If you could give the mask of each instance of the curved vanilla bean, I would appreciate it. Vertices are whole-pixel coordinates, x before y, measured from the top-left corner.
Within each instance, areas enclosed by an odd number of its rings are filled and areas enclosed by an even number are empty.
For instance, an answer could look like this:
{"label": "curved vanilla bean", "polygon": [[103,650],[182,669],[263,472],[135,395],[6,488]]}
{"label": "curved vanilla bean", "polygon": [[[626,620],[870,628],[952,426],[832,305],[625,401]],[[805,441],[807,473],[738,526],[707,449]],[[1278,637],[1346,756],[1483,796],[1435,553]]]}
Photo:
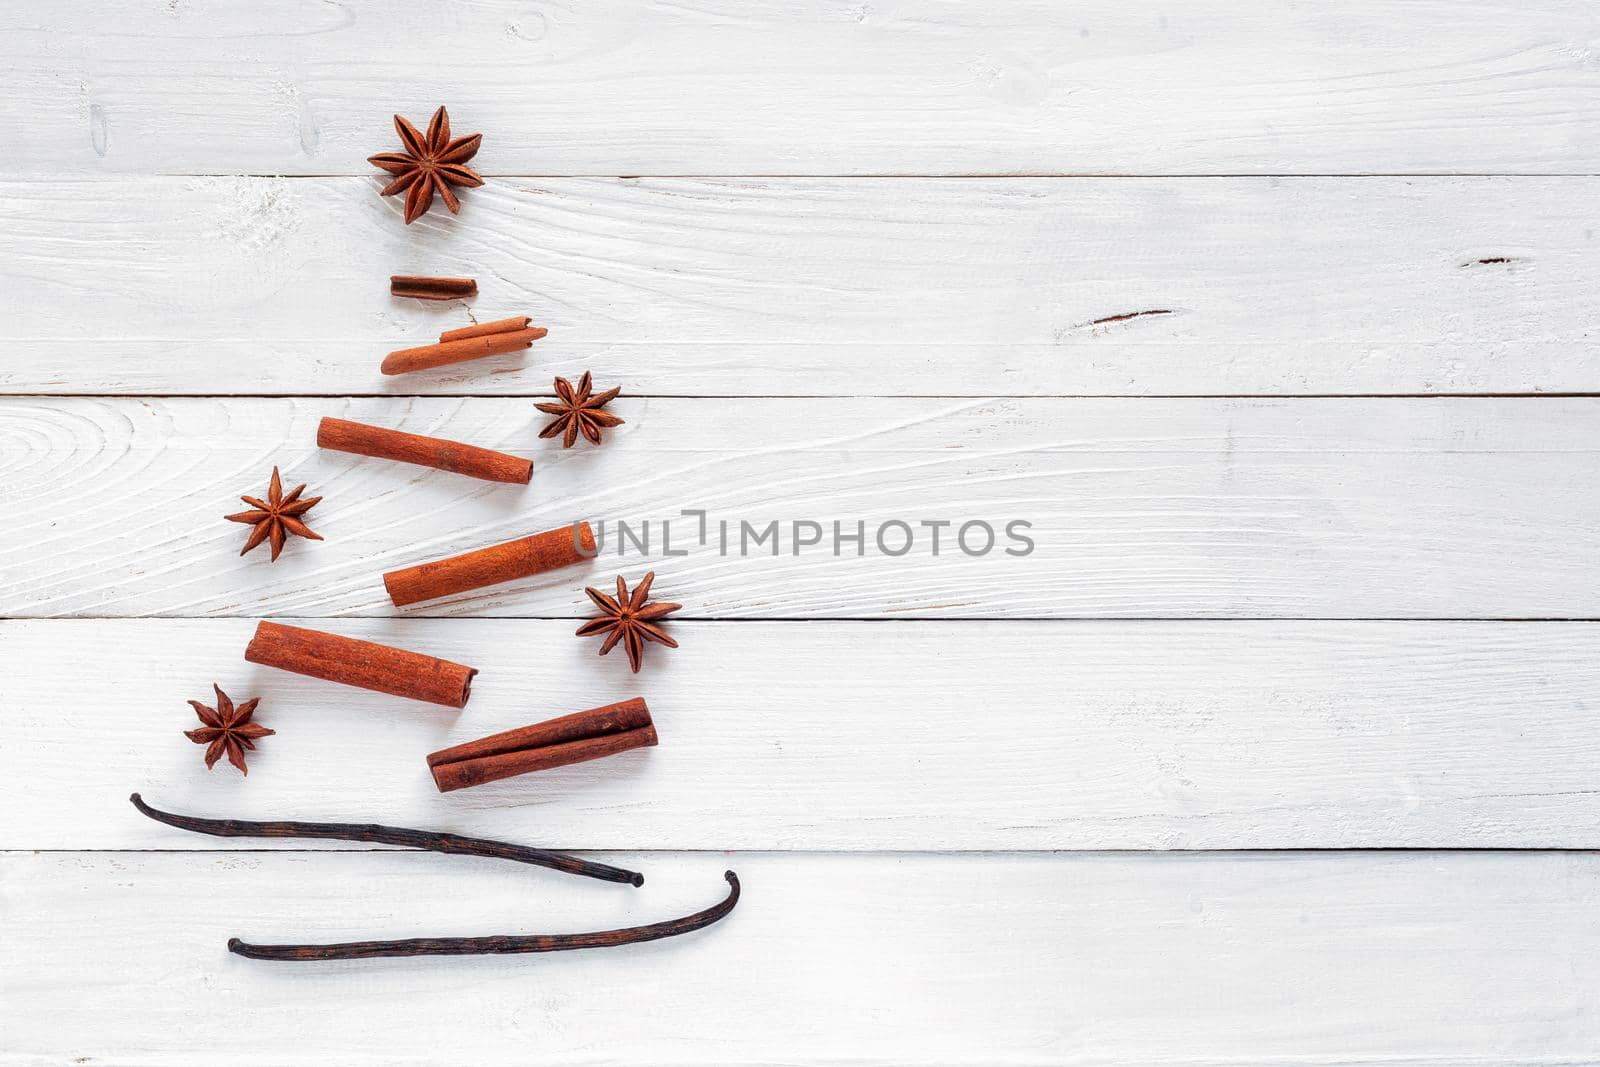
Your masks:
{"label": "curved vanilla bean", "polygon": [[307,945],[256,945],[232,937],[227,944],[231,952],[248,958],[292,962],[437,955],[507,954],[561,951],[618,946],[678,936],[711,926],[733,910],[741,893],[736,873],[729,871],[724,873],[731,889],[723,902],[691,915],[648,925],[587,933],[547,935],[507,935],[448,938],[423,938]]}
{"label": "curved vanilla bean", "polygon": [[548,868],[590,878],[639,886],[643,884],[643,874],[557,852],[453,834],[369,824],[321,823],[294,821],[251,821],[194,817],[161,811],[146,804],[136,792],[129,799],[140,812],[157,821],[188,831],[223,837],[300,838],[340,840],[401,846],[443,853],[503,859]]}

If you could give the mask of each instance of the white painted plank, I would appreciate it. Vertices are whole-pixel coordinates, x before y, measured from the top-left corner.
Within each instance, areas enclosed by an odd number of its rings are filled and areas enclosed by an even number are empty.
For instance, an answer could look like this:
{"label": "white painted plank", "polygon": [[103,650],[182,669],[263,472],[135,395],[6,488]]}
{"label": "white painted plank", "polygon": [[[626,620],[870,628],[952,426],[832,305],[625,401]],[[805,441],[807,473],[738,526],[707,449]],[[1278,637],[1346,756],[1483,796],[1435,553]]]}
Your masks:
{"label": "white painted plank", "polygon": [[[643,889],[600,885],[480,860],[385,854],[56,854],[0,856],[6,922],[0,924],[0,1002],[8,1019],[3,1063],[282,1064],[288,1050],[333,1063],[1008,1064],[1567,1064],[1588,1062],[1600,1041],[1600,858],[1588,853],[864,856],[743,854],[617,856],[647,872]],[[266,941],[586,930],[671,917],[719,900],[724,868],[737,869],[745,890],[736,912],[712,929],[651,945],[540,956],[410,959],[300,965],[243,960],[223,948],[230,935]]]}
{"label": "white painted plank", "polygon": [[[14,299],[0,330],[0,391],[28,393],[537,393],[590,367],[639,395],[1028,395],[1591,391],[1600,388],[1588,342],[1600,329],[1593,293],[1600,285],[1600,178],[1293,179],[509,180],[476,191],[461,218],[398,226],[368,179],[130,178],[116,182],[9,182],[0,187],[0,285]],[[529,355],[386,380],[376,369],[383,354],[467,321],[467,308],[390,298],[387,276],[410,271],[478,277],[482,291],[470,311],[482,319],[526,311],[552,331]]]}
{"label": "white painted plank", "polygon": [[614,174],[1115,172],[1144,173],[1592,172],[1600,167],[1592,11],[1568,0],[1435,0],[1397,5],[1379,0],[1268,4],[1018,0],[825,0],[800,6],[781,0],[635,0],[606,4],[364,0],[248,5],[202,2],[64,0],[0,12],[0,88],[8,102],[7,169],[13,172],[366,173],[365,157],[392,147],[391,112],[423,119],[439,103],[449,104],[458,129],[487,133],[478,162],[487,174]]}
{"label": "white painted plank", "polygon": [[[1595,398],[1262,400],[623,399],[613,407],[628,420],[600,449],[534,440],[543,419],[525,399],[11,399],[0,404],[0,489],[9,528],[0,549],[0,615],[393,615],[381,573],[586,518],[609,523],[603,558],[582,566],[419,605],[409,615],[587,616],[583,585],[656,566],[660,593],[687,605],[686,617],[1146,617],[1563,618],[1600,616],[1600,495],[1595,492]],[[316,422],[329,414],[532,455],[533,485],[508,487],[314,448]],[[273,464],[326,499],[312,515],[325,543],[295,542],[275,565],[262,550],[239,559],[244,528],[222,520],[241,494],[262,492]],[[991,522],[997,545],[981,558],[959,552],[947,528],[936,556],[924,521]],[[633,545],[619,558],[614,520],[655,523],[648,564]],[[845,536],[866,523],[865,555],[834,555],[833,522]],[[822,523],[822,544],[793,553],[793,521]],[[683,508],[708,511],[708,544],[697,545]],[[1030,521],[1034,551],[1003,534],[1011,521]],[[758,534],[778,521],[780,540],[741,544],[743,522]],[[659,522],[674,519],[673,552],[664,555]],[[981,527],[970,528],[969,549],[985,547]],[[721,553],[719,522],[729,522],[728,553]]]}
{"label": "white painted plank", "polygon": [[[0,677],[7,679],[0,728],[0,780],[27,783],[28,816],[0,824],[0,849],[271,847],[186,834],[137,816],[126,800],[135,789],[158,808],[225,817],[365,821],[443,829],[553,847],[720,849],[1008,849],[1467,846],[1593,848],[1600,844],[1600,742],[1592,726],[1600,709],[1600,625],[1579,623],[1224,623],[1202,622],[673,623],[680,650],[653,650],[640,676],[574,637],[571,622],[516,620],[339,621],[337,631],[423,650],[480,668],[469,705],[460,713],[243,663],[250,620],[61,620],[0,623]],[[424,765],[427,752],[545,718],[641,694],[649,701],[662,741],[656,748],[440,796]],[[225,765],[207,773],[199,749],[180,734],[196,724],[186,699],[208,698],[213,680],[238,699],[261,696],[260,721],[279,732],[261,743],[247,780]]]}

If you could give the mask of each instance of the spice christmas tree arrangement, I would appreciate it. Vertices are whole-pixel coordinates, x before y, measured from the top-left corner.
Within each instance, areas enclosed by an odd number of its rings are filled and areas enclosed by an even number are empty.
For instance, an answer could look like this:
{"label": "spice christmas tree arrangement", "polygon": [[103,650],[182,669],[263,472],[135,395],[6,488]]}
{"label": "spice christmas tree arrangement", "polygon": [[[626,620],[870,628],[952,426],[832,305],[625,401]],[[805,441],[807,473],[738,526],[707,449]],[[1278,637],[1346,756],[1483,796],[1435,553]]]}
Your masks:
{"label": "spice christmas tree arrangement", "polygon": [[[428,755],[426,764],[441,794],[658,744],[657,729],[644,699],[635,698],[484,736]],[[476,669],[413,650],[262,620],[243,654],[246,661],[331,682],[458,709],[467,705]],[[229,951],[258,960],[309,961],[393,956],[544,952],[615,946],[682,935],[712,925],[732,911],[741,894],[737,876],[729,870],[727,897],[698,913],[647,925],[579,934],[430,938],[309,945],[258,945],[231,938]],[[131,802],[145,816],[181,829],[224,837],[322,838],[397,845],[459,855],[494,857],[638,887],[640,874],[558,853],[470,837],[361,823],[253,822],[178,815],[151,808],[135,792]],[[577,565],[597,556],[598,545],[587,521],[386,573],[381,580],[397,608]],[[437,195],[453,215],[462,207],[454,189],[482,186],[482,178],[465,164],[481,149],[482,135],[452,138],[448,111],[440,106],[423,134],[399,114],[393,119],[404,150],[372,156],[370,162],[393,175],[382,196],[405,195],[403,216],[408,226],[428,211]],[[490,482],[528,485],[533,461],[497,450],[329,416],[318,424],[316,447],[363,457],[422,466]],[[645,643],[677,647],[660,623],[681,605],[648,600],[656,574],[648,572],[630,593],[625,577],[617,576],[615,599],[591,587],[584,591],[602,614],[579,627],[578,636],[601,636],[600,656],[621,645],[635,674],[640,671]],[[413,373],[525,349],[548,333],[524,315],[443,331],[435,343],[390,352],[379,369],[386,375]],[[534,405],[553,419],[537,434],[570,449],[580,437],[596,446],[625,420],[605,409],[621,387],[594,393],[592,375],[585,371],[576,386],[560,376],[554,382],[555,401]],[[191,742],[205,746],[205,766],[213,769],[222,758],[247,775],[246,753],[275,732],[253,721],[260,697],[236,704],[216,685],[216,707],[189,700],[202,725],[185,732]],[[252,526],[241,555],[265,543],[276,562],[291,537],[321,542],[305,518],[323,497],[304,497],[305,483],[285,493],[275,465],[264,498],[243,496],[250,509],[224,518]],[[391,275],[390,292],[396,298],[447,301],[477,296],[477,282],[471,278]]]}

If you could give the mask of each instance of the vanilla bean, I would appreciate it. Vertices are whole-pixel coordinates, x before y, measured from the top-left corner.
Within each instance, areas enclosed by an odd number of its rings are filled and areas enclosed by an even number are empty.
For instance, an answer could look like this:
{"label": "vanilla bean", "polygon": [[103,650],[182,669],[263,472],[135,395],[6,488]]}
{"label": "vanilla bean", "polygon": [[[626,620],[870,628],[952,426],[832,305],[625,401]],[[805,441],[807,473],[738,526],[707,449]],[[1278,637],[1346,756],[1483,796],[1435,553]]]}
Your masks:
{"label": "vanilla bean", "polygon": [[676,919],[636,927],[572,934],[536,935],[503,935],[476,937],[425,938],[303,945],[255,945],[234,937],[227,942],[230,952],[253,959],[296,962],[435,955],[503,954],[547,952],[619,946],[683,935],[710,926],[731,912],[739,899],[740,887],[736,874],[730,870],[724,873],[731,890],[723,901],[702,911]]}
{"label": "vanilla bean", "polygon": [[129,798],[140,812],[157,821],[188,831],[223,837],[306,838],[395,845],[443,853],[503,859],[548,868],[590,878],[639,886],[643,884],[643,874],[555,852],[473,837],[372,824],[322,823],[296,821],[251,821],[194,817],[161,811],[146,804],[137,792]]}

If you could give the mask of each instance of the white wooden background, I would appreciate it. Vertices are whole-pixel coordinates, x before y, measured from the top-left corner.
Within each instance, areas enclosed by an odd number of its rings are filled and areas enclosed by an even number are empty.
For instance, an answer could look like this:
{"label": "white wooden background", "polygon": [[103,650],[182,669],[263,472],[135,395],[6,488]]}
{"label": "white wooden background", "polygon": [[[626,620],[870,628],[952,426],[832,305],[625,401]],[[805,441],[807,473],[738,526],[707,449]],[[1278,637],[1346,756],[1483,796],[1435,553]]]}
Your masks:
{"label": "white wooden background", "polygon": [[[0,1061],[9,1064],[1478,1064],[1600,1063],[1600,494],[1594,489],[1600,422],[1600,17],[1572,0],[1199,0],[1177,5],[1138,0],[292,0],[65,0],[0,8],[0,780]],[[1031,519],[1032,556],[655,558],[660,593],[688,605],[638,677],[570,633],[617,560],[395,612],[382,593],[382,570],[590,516],[671,518],[685,506],[736,520]],[[427,854],[196,838],[140,818],[126,802],[135,789],[159,807],[221,815],[379,820],[592,851],[647,872],[642,890]],[[673,916],[717,900],[731,866],[746,895],[725,923],[685,939],[601,953],[288,966],[230,957],[229,935],[268,941],[589,929]],[[631,694],[650,699],[661,747],[441,797],[421,757],[444,745]],[[461,713],[333,687],[243,663],[254,621],[270,616],[429,650],[483,669]],[[421,120],[445,102],[459,131],[483,131],[485,187],[407,229],[364,157],[392,147],[391,112]],[[396,380],[376,374],[383,353],[467,320],[467,309],[390,299],[389,273],[476,275],[479,319],[526,311],[552,331],[528,353]],[[353,417],[533,455],[531,486],[491,486],[314,449],[321,415]],[[328,498],[310,518],[328,541],[238,558],[242,529],[219,521],[277,465]],[[211,682],[262,699],[267,738],[248,777],[205,769],[182,733]],[[551,448],[529,399],[585,369],[624,386],[621,427],[601,450]]]}

